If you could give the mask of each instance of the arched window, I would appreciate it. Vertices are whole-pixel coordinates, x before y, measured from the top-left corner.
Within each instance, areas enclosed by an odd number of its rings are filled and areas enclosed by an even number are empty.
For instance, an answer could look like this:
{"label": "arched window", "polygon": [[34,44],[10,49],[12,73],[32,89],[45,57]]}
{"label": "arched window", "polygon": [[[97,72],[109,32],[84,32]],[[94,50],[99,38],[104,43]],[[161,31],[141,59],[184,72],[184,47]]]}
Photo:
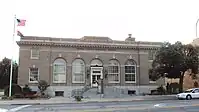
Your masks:
{"label": "arched window", "polygon": [[81,59],[75,59],[72,64],[72,82],[75,83],[84,83],[85,81],[85,64],[83,60]]}
{"label": "arched window", "polygon": [[120,79],[119,77],[120,77],[119,73],[120,75],[120,66],[118,61],[116,60],[111,60],[109,61],[108,70],[108,82],[111,83],[118,83]]}
{"label": "arched window", "polygon": [[134,60],[130,59],[126,61],[128,62],[125,63],[125,80],[128,84],[128,82],[131,83],[135,83],[136,81],[136,64]]}
{"label": "arched window", "polygon": [[53,64],[53,83],[66,83],[66,63],[64,59],[60,58],[59,58],[55,60]]}

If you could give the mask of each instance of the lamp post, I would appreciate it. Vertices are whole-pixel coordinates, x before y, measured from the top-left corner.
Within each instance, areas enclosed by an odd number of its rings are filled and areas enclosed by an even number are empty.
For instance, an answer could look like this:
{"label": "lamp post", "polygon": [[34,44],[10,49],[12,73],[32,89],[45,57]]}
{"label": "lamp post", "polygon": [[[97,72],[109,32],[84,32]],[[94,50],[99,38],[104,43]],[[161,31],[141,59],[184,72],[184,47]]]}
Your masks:
{"label": "lamp post", "polygon": [[199,18],[196,23],[196,39],[198,37],[197,34],[197,28],[199,20]]}

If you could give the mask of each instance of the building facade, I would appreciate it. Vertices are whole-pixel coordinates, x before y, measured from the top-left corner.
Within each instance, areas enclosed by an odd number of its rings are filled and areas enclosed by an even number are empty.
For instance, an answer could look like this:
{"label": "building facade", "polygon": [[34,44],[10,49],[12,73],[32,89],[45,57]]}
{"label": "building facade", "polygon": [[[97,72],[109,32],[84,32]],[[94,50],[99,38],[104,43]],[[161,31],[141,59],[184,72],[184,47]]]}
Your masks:
{"label": "building facade", "polygon": [[114,40],[108,37],[85,36],[79,39],[71,38],[53,38],[47,37],[25,36],[21,36],[21,40],[16,43],[20,46],[19,53],[19,70],[18,81],[19,85],[23,86],[28,83],[33,89],[37,87],[38,80],[46,80],[50,84],[53,91],[63,91],[64,96],[70,96],[73,89],[83,88],[86,84],[92,88],[97,86],[96,81],[103,79],[104,87],[115,87],[119,88],[136,90],[136,92],[148,92],[156,87],[165,83],[164,80],[154,82],[150,81],[148,72],[152,62],[156,50],[161,46],[162,42],[148,42],[136,41],[130,34],[124,41],[120,41]]}

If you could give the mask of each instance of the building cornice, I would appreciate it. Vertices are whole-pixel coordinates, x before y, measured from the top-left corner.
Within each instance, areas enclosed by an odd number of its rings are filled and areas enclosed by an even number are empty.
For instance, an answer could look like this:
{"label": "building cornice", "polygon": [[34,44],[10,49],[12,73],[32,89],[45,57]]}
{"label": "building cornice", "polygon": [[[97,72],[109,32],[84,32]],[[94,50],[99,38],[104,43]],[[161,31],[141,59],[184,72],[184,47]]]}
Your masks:
{"label": "building cornice", "polygon": [[20,40],[22,41],[17,41],[17,43],[20,47],[21,45],[36,46],[43,46],[60,47],[65,47],[82,48],[103,48],[110,49],[108,48],[117,49],[133,49],[135,50],[139,48],[139,49],[150,50],[154,50],[159,48],[161,46],[159,45],[154,45],[138,43],[121,44],[119,43],[104,43],[88,42],[72,42],[60,41],[54,42],[42,40]]}

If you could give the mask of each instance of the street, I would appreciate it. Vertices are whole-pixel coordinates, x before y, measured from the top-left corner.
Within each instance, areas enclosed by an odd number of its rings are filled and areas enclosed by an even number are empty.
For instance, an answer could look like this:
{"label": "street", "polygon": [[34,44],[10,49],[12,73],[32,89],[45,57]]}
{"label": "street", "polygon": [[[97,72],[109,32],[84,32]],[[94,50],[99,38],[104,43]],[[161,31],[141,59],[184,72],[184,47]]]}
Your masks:
{"label": "street", "polygon": [[9,111],[16,112],[169,112],[199,112],[199,100],[189,100],[191,101],[183,100],[168,100],[166,101],[147,101],[127,102],[106,102],[96,103],[97,102],[90,103],[86,103],[66,104],[62,104],[38,105],[0,105],[0,108],[5,109],[7,110],[5,111],[0,111],[1,112],[11,112]]}

